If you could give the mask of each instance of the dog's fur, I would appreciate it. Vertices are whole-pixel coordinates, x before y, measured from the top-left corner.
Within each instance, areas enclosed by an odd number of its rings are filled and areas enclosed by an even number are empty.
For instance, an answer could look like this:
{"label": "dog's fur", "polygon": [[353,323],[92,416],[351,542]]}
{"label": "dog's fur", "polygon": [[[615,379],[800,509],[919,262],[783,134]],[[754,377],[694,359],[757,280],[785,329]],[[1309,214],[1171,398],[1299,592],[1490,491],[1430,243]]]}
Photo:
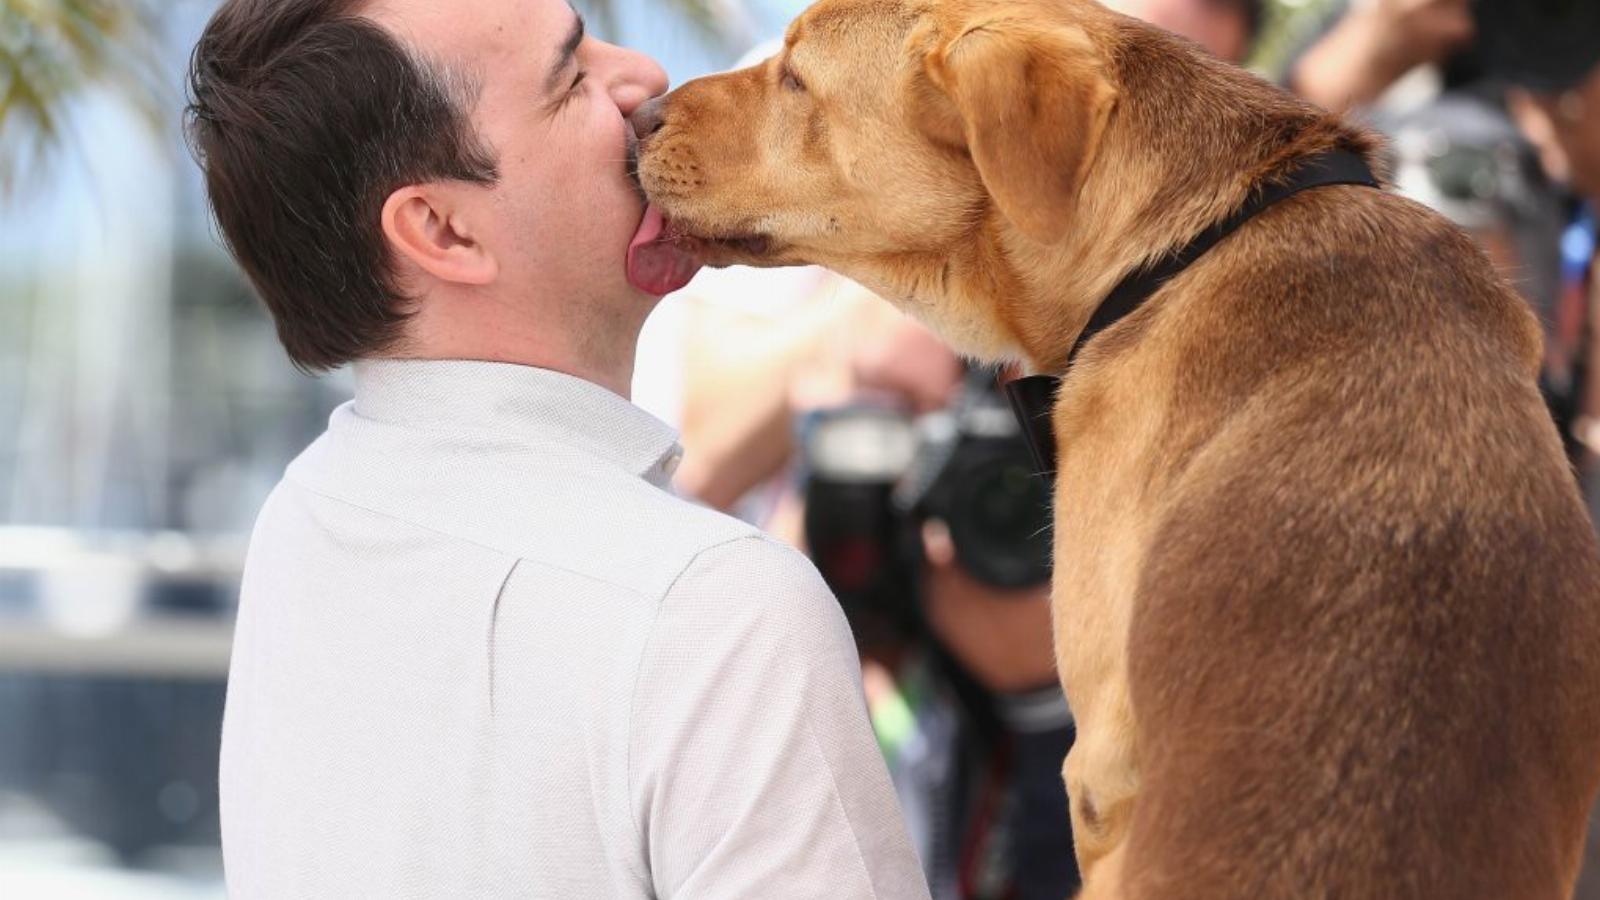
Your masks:
{"label": "dog's fur", "polygon": [[[1588,808],[1600,783],[1600,552],[1534,379],[1541,344],[1536,321],[1465,236],[1425,208],[1376,189],[1333,186],[1302,193],[1265,211],[1084,350],[1065,381],[1054,416],[1059,445],[1054,603],[1058,666],[1080,733],[1064,769],[1087,897],[1562,898],[1572,892]],[[823,264],[850,275],[934,326],[962,352],[1057,372],[1096,303],[1132,268],[1181,245],[1311,153],[1338,146],[1372,156],[1371,136],[1171,37],[1085,0],[823,0],[792,24],[782,54],[754,68],[689,82],[646,116],[640,180],[682,234],[714,263]]]}

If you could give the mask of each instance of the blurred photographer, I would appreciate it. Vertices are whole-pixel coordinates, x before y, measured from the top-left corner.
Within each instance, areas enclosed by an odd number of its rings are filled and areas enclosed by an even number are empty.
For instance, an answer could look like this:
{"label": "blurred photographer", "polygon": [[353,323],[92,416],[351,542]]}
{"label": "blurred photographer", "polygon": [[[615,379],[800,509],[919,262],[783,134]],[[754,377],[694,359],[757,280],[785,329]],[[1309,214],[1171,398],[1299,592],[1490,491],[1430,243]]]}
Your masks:
{"label": "blurred photographer", "polygon": [[862,646],[873,722],[935,898],[1061,898],[1078,885],[1060,768],[1074,732],[1054,669],[1049,602],[1050,496],[991,371],[962,371],[954,357],[918,324],[903,320],[856,354],[850,395],[800,414],[798,446],[805,544],[839,598]]}
{"label": "blurred photographer", "polygon": [[[1475,234],[1506,275],[1522,289],[1547,327],[1543,385],[1573,460],[1585,474],[1589,497],[1597,498],[1595,445],[1600,446],[1592,359],[1596,198],[1600,196],[1600,4],[1590,0],[1354,0],[1336,5],[1333,16],[1289,66],[1285,82],[1310,100],[1332,109],[1358,108],[1397,140],[1396,188],[1438,209]],[[1536,146],[1542,177],[1526,147]],[[1584,203],[1572,203],[1563,187]]]}
{"label": "blurred photographer", "polygon": [[1570,383],[1569,409],[1563,432],[1571,440],[1592,504],[1600,493],[1595,482],[1600,473],[1600,375],[1594,364],[1597,340],[1595,259],[1596,238],[1595,209],[1600,206],[1600,5],[1590,0],[1481,0],[1475,10],[1482,26],[1483,57],[1490,76],[1509,87],[1507,98],[1510,109],[1528,139],[1533,142],[1550,177],[1565,184],[1584,201],[1562,239],[1563,279],[1547,350],[1550,365]]}

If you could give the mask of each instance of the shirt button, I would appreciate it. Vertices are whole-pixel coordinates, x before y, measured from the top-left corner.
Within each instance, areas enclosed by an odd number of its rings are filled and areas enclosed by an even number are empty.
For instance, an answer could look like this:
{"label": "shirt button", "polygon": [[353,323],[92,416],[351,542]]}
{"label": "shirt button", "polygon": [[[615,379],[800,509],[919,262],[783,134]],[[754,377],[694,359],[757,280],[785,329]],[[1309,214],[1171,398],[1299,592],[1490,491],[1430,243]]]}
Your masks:
{"label": "shirt button", "polygon": [[684,452],[681,447],[674,446],[662,459],[659,465],[662,474],[669,478],[673,476],[681,463],[683,458]]}

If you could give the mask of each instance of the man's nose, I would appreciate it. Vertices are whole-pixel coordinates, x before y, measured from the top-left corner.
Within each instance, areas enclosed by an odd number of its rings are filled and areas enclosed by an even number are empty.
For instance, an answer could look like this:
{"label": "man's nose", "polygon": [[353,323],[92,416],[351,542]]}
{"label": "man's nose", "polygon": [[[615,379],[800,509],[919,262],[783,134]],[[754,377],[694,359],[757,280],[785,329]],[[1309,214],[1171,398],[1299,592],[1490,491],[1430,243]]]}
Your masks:
{"label": "man's nose", "polygon": [[633,112],[630,117],[636,135],[641,139],[646,138],[658,131],[664,122],[664,95],[654,97],[640,104]]}
{"label": "man's nose", "polygon": [[613,99],[624,116],[631,116],[636,109],[647,100],[665,92],[667,88],[667,75],[660,65],[648,56],[622,48],[606,45],[616,62],[614,74],[609,81]]}

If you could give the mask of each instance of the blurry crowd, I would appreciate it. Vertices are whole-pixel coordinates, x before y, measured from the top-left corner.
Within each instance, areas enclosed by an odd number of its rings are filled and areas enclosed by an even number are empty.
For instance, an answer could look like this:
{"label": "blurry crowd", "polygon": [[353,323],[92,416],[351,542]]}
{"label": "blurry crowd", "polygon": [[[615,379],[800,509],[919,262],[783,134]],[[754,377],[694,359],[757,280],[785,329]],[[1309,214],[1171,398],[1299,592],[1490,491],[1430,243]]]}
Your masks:
{"label": "blurry crowd", "polygon": [[[678,481],[681,492],[753,521],[808,550],[846,608],[860,640],[872,719],[936,898],[1060,898],[1077,885],[1059,766],[1073,738],[1072,719],[1055,680],[1048,599],[1049,499],[988,371],[971,370],[926,330],[847,281],[816,269],[774,273],[711,273],[681,296],[672,330],[681,382],[672,385],[687,455]],[[1595,372],[1595,209],[1600,203],[1600,4],[1589,0],[1351,0],[1296,37],[1280,70],[1264,74],[1316,104],[1357,117],[1389,137],[1389,171],[1395,190],[1431,207],[1472,234],[1545,324],[1547,350],[1541,384],[1592,506],[1600,496],[1600,373]],[[1218,57],[1243,65],[1251,61],[1268,12],[1262,0],[1106,0],[1113,7],[1191,39]],[[1600,848],[1593,847],[1582,898],[1600,897]]]}

